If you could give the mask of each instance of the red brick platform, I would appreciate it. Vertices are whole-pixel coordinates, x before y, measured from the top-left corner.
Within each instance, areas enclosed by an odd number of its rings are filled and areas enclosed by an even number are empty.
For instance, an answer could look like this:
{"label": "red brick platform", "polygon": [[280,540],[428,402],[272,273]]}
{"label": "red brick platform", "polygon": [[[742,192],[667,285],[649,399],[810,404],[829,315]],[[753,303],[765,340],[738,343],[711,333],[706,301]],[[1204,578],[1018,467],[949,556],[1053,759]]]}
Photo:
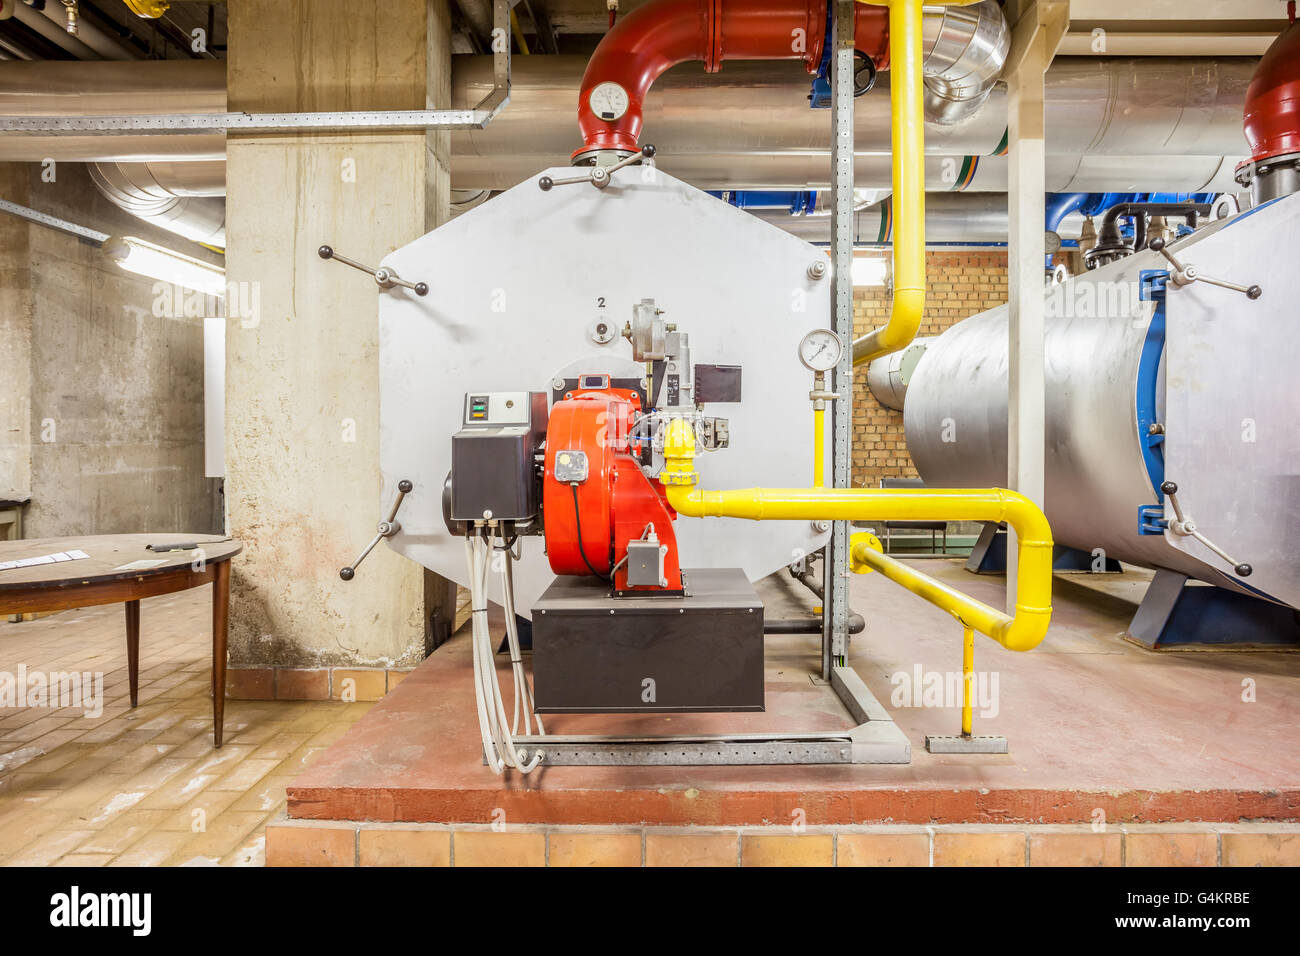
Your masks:
{"label": "red brick platform", "polygon": [[[1045,645],[1027,654],[1010,653],[983,639],[977,646],[975,669],[998,676],[997,715],[976,716],[975,733],[1003,733],[1010,739],[1010,755],[939,756],[924,752],[924,736],[957,730],[956,708],[906,705],[891,674],[958,670],[961,633],[947,616],[875,574],[853,581],[853,605],[869,619],[868,633],[855,639],[852,663],[913,743],[913,763],[902,766],[724,767],[554,767],[526,776],[496,777],[482,764],[472,692],[468,641],[458,636],[419,667],[288,787],[288,815],[299,820],[465,824],[742,827],[787,825],[800,818],[810,827],[874,824],[1035,824],[1300,821],[1300,748],[1293,731],[1300,719],[1300,654],[1150,653],[1125,643],[1121,634],[1146,581],[1142,576],[1057,580],[1054,624]],[[852,723],[832,693],[812,680],[817,640],[773,636],[768,640],[767,713],[662,717],[556,716],[546,722],[549,733],[675,734],[843,729]],[[1002,581],[968,575],[956,564],[929,561],[925,567],[994,605],[1001,601]]]}

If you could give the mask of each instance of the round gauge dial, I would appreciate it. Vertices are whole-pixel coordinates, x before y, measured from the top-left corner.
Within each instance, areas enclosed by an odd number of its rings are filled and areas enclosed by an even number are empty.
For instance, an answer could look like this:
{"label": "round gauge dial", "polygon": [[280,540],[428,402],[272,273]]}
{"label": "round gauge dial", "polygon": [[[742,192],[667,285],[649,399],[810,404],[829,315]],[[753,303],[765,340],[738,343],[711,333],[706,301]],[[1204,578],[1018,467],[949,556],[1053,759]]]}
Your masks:
{"label": "round gauge dial", "polygon": [[592,111],[599,119],[610,122],[618,120],[628,111],[630,103],[628,94],[624,88],[616,82],[606,81],[599,84],[592,89],[589,95],[589,105]]}
{"label": "round gauge dial", "polygon": [[816,372],[826,372],[837,365],[843,352],[843,345],[839,337],[832,331],[825,329],[818,329],[810,332],[804,337],[799,346],[799,358],[807,368]]}

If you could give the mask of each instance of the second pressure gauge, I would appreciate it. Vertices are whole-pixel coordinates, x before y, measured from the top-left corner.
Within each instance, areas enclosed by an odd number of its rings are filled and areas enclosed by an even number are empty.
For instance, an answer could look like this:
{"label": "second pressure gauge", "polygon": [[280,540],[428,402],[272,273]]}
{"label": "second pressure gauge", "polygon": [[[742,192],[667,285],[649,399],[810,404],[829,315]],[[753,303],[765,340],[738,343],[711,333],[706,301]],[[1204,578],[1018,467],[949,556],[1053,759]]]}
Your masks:
{"label": "second pressure gauge", "polygon": [[839,363],[843,350],[843,345],[839,337],[833,331],[825,329],[817,329],[808,333],[801,342],[799,348],[799,359],[809,369],[820,374],[833,368]]}
{"label": "second pressure gauge", "polygon": [[625,89],[616,82],[604,81],[593,87],[589,95],[589,105],[593,114],[602,120],[612,122],[621,118],[629,110],[629,97]]}

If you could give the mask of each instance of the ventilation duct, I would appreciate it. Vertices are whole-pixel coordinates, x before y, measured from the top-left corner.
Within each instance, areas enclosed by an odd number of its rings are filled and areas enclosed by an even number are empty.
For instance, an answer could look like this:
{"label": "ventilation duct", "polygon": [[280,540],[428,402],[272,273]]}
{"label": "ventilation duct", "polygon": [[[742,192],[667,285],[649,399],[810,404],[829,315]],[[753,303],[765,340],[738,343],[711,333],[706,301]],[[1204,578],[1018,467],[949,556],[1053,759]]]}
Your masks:
{"label": "ventilation duct", "polygon": [[1002,70],[1010,47],[1010,32],[1001,9],[994,0],[985,0],[965,7],[944,7],[938,12],[926,11],[923,18],[923,42],[924,104],[927,120],[941,126],[953,126],[963,121],[978,111],[990,94]]}
{"label": "ventilation duct", "polygon": [[[216,113],[226,111],[225,61],[158,60],[122,62],[42,61],[4,63],[4,82],[0,89],[0,114],[21,117],[87,115]],[[131,161],[180,160],[219,160],[225,157],[225,137],[220,133],[155,133],[72,134],[14,133],[0,134],[0,161],[18,162],[127,160]]]}
{"label": "ventilation duct", "polygon": [[224,247],[225,241],[224,162],[206,163],[143,163],[99,162],[88,167],[91,178],[101,193],[121,209],[148,223],[196,242]]}
{"label": "ventilation duct", "polygon": [[[1055,191],[1233,191],[1232,167],[1247,155],[1240,118],[1256,60],[1249,58],[1074,58],[1057,58],[1046,77],[1046,145]],[[785,62],[738,62],[709,77],[697,63],[674,68],[657,81],[644,107],[644,121],[658,150],[657,165],[703,189],[802,189],[828,182],[830,131],[825,112],[807,107],[808,77],[801,64]],[[454,187],[508,189],[572,150],[573,106],[586,61],[580,56],[517,57],[512,65],[512,103],[485,129],[452,133]],[[998,83],[988,95],[984,107],[957,125],[928,127],[925,144],[930,158],[950,157],[929,183],[932,189],[1006,190],[1005,179],[988,186],[987,174],[1006,165],[997,155],[1006,145],[1006,89]],[[861,185],[888,187],[890,104],[883,90],[856,100],[855,144]],[[492,86],[490,57],[460,56],[453,63],[453,107],[469,108]],[[968,184],[962,168],[979,163]]]}

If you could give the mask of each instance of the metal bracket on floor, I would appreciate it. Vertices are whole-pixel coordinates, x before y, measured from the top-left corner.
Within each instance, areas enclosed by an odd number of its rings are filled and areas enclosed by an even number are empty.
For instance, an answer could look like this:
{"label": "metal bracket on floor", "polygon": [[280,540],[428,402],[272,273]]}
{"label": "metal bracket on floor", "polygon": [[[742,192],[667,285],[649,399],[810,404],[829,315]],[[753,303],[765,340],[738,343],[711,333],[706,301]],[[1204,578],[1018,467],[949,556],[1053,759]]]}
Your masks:
{"label": "metal bracket on floor", "polygon": [[906,764],[911,762],[911,743],[853,669],[839,665],[832,670],[831,686],[859,726],[842,731],[806,733],[660,736],[639,737],[588,735],[554,735],[515,737],[515,743],[524,751],[542,750],[542,766],[702,766],[857,764]]}
{"label": "metal bracket on floor", "polygon": [[926,735],[926,748],[929,753],[938,754],[1008,754],[1009,750],[1007,738],[999,735]]}

